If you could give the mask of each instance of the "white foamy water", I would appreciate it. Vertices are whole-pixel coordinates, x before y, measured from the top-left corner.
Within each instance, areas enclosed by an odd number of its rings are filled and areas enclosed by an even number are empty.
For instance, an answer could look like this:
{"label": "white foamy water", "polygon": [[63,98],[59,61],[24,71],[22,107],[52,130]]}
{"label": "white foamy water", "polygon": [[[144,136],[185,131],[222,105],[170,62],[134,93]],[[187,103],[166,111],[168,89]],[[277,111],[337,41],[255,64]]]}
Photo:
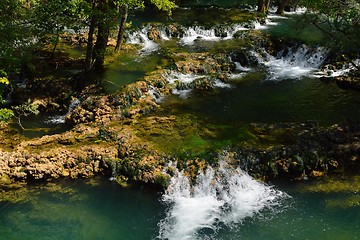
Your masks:
{"label": "white foamy water", "polygon": [[206,29],[202,27],[199,26],[193,27],[188,28],[185,32],[183,37],[181,38],[180,42],[186,45],[190,45],[193,44],[196,39],[199,39],[207,41],[216,41],[232,39],[233,38],[235,33],[239,31],[241,31],[250,30],[238,24],[236,25],[230,26],[223,30],[226,35],[227,36],[223,37],[216,36],[215,31],[216,33],[215,29]]}
{"label": "white foamy water", "polygon": [[232,86],[231,84],[227,83],[225,83],[217,79],[214,81],[214,82],[213,86],[219,88],[231,88]]}
{"label": "white foamy water", "polygon": [[[173,87],[172,94],[177,95],[182,98],[185,98],[191,93],[192,89],[191,83],[198,79],[206,77],[206,75],[188,74],[184,74],[179,72],[173,71],[168,71],[164,76],[168,82],[168,83],[173,85]],[[229,88],[233,87],[229,84],[225,83],[217,79],[211,81],[213,87],[222,88]]]}
{"label": "white foamy water", "polygon": [[174,71],[170,71],[165,75],[164,76],[169,83],[170,84],[175,84],[177,81],[180,82],[187,84],[192,82],[196,80],[197,79],[205,77],[205,75],[188,74],[184,74],[179,72]]}
{"label": "white foamy water", "polygon": [[159,103],[163,101],[164,97],[164,96],[159,93],[153,86],[150,86],[148,92],[153,99],[154,99],[156,103]]}
{"label": "white foamy water", "polygon": [[229,166],[225,162],[221,162],[219,169],[208,168],[206,172],[198,175],[196,184],[191,184],[189,180],[182,172],[178,172],[171,180],[170,184],[163,197],[163,202],[169,206],[165,218],[159,224],[160,229],[159,236],[160,239],[176,240],[195,239],[216,239],[216,234],[220,227],[231,227],[235,225],[240,224],[247,218],[254,218],[261,215],[263,211],[275,211],[281,204],[283,199],[288,198],[288,195],[270,186],[256,180],[240,169],[235,169]]}
{"label": "white foamy water", "polygon": [[44,122],[47,124],[61,124],[65,123],[66,116],[67,116],[80,104],[80,100],[78,99],[74,99],[70,104],[67,113],[63,115],[59,115],[50,117],[46,120]]}
{"label": "white foamy water", "polygon": [[192,27],[188,28],[181,39],[181,42],[184,44],[193,44],[196,39],[200,39],[210,41],[216,41],[220,39],[220,38],[215,36],[215,30],[213,29],[203,29],[202,27],[198,26],[194,27]]}
{"label": "white foamy water", "polygon": [[149,27],[144,27],[146,28],[143,28],[139,31],[134,32],[128,35],[129,40],[128,43],[133,44],[138,44],[142,45],[142,47],[141,51],[146,54],[146,53],[150,53],[157,50],[159,46],[154,41],[149,39],[148,35]]}
{"label": "white foamy water", "polygon": [[[174,85],[172,92],[175,95],[177,95],[182,98],[185,98],[191,93],[192,89],[190,89],[189,85],[194,81],[197,79],[205,77],[204,75],[189,74],[185,74],[178,72],[174,71],[170,71],[165,75],[164,76],[169,83],[170,84]],[[180,83],[184,84],[185,89],[177,89],[176,86],[179,82]]]}
{"label": "white foamy water", "polygon": [[252,69],[247,67],[243,67],[240,63],[241,62],[234,62],[235,65],[237,70],[241,72],[248,72],[252,70]]}
{"label": "white foamy water", "polygon": [[305,76],[310,76],[314,77],[319,68],[323,63],[326,58],[327,50],[321,47],[315,48],[311,48],[305,45],[301,45],[301,46],[294,50],[290,48],[287,53],[281,52],[275,57],[265,52],[264,51],[263,57],[256,53],[254,53],[260,63],[261,63],[267,67],[269,72],[268,80],[300,79]]}

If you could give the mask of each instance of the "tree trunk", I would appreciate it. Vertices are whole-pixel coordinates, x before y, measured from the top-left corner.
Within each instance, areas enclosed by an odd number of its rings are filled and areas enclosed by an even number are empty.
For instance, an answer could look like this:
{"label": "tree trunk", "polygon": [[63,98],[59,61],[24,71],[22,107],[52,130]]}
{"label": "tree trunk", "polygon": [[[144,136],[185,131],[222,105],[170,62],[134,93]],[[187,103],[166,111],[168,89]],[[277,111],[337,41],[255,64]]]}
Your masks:
{"label": "tree trunk", "polygon": [[98,30],[97,39],[93,49],[93,51],[94,69],[98,70],[102,70],[104,66],[105,53],[107,46],[109,35],[109,27],[107,23],[99,22],[98,25]]}
{"label": "tree trunk", "polygon": [[264,13],[264,14],[268,12],[270,4],[270,0],[258,0],[257,3],[257,7],[258,5],[257,11],[260,13]]}
{"label": "tree trunk", "polygon": [[92,69],[93,65],[93,48],[94,34],[96,26],[96,20],[95,11],[96,5],[94,0],[92,8],[93,12],[93,13],[91,17],[89,29],[87,43],[86,52],[85,67],[84,65],[85,71],[89,71]]}
{"label": "tree trunk", "polygon": [[279,4],[277,9],[276,14],[282,15],[284,12],[284,10],[289,1],[290,0],[281,0]]}
{"label": "tree trunk", "polygon": [[128,5],[125,5],[124,10],[124,14],[121,20],[121,22],[119,28],[117,39],[117,43],[115,48],[115,52],[119,52],[121,48],[122,41],[124,36],[125,28],[128,15]]}

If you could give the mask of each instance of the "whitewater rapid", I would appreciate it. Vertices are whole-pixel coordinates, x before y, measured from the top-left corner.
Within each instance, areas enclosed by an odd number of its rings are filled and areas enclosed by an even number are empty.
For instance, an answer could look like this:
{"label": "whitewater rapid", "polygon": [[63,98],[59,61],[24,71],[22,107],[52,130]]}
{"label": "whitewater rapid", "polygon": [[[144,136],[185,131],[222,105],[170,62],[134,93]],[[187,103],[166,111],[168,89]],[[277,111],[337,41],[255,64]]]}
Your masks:
{"label": "whitewater rapid", "polygon": [[165,218],[159,224],[159,239],[179,240],[192,239],[217,239],[216,237],[218,230],[225,227],[230,228],[241,225],[244,220],[248,218],[255,219],[259,217],[265,212],[270,212],[273,214],[280,210],[284,199],[290,197],[285,193],[280,191],[269,185],[254,179],[245,172],[238,168],[233,168],[222,160],[218,168],[208,168],[205,173],[199,173],[195,184],[192,184],[187,176],[182,172],[178,172],[171,180],[170,184],[161,201],[168,206]]}

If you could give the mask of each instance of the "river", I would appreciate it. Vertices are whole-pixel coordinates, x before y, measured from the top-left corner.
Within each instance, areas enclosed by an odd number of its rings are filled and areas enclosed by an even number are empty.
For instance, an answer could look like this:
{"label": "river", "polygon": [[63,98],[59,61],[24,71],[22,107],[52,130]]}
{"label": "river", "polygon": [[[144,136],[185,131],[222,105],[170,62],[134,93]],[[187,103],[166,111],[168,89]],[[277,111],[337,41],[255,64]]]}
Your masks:
{"label": "river", "polygon": [[[155,239],[183,240],[188,239],[217,239],[221,240],[240,239],[248,240],[253,239],[358,239],[360,235],[360,213],[359,178],[355,176],[348,179],[332,179],[316,182],[277,182],[267,183],[259,182],[241,170],[228,166],[224,163],[217,169],[209,168],[206,173],[199,174],[197,184],[192,184],[181,172],[177,172],[171,180],[169,188],[164,191],[148,186],[135,186],[123,188],[108,179],[70,180],[31,184],[10,190],[0,190],[0,239],[8,240],[17,239],[70,239],[74,240]],[[174,96],[162,100],[158,115],[185,115],[225,132],[211,141],[201,139],[197,146],[186,150],[195,152],[206,145],[205,150],[223,148],[234,143],[228,140],[239,141],[239,134],[252,122],[270,123],[315,121],[322,125],[328,125],[349,119],[360,120],[358,92],[344,90],[319,80],[319,69],[328,53],[318,45],[322,40],[321,34],[308,29],[304,30],[311,38],[304,37],[304,32],[294,30],[289,23],[295,14],[283,18],[271,17],[267,26],[253,25],[257,28],[275,35],[282,34],[309,40],[276,57],[264,52],[261,56],[254,54],[258,62],[257,66],[243,66],[234,59],[237,68],[230,83],[217,83],[210,92],[174,91]],[[227,29],[227,37],[216,37],[212,28],[204,25],[197,26],[188,22],[184,36],[180,39],[173,39],[165,34],[159,43],[147,38],[143,28],[131,35],[129,41],[143,45],[136,56],[128,57],[128,64],[116,63],[110,66],[104,77],[104,86],[107,92],[114,92],[125,83],[133,82],[166,61],[162,49],[176,48],[191,52],[225,48],[235,50],[238,42],[231,37],[237,30],[246,31],[245,26],[233,25]],[[239,6],[238,1],[196,1],[175,11],[173,18],[165,21],[177,21],[184,25],[203,8],[210,14],[223,12],[225,8],[207,7],[202,5]],[[198,76],[181,74],[170,71],[170,79],[191,81]],[[150,19],[160,19],[165,15],[155,16],[150,15],[133,18],[134,24],[140,25]],[[169,143],[181,148],[190,143],[174,143],[165,139]],[[160,142],[159,136],[149,140]],[[213,18],[208,15],[199,19]],[[179,148],[169,148],[174,151]]]}

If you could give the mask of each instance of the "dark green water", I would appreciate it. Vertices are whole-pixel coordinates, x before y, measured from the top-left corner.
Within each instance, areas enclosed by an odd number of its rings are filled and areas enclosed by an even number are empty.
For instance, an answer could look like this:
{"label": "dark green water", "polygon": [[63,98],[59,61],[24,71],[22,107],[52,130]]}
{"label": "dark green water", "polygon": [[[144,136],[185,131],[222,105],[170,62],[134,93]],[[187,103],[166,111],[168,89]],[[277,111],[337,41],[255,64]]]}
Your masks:
{"label": "dark green water", "polygon": [[253,76],[241,77],[231,88],[216,89],[209,93],[200,92],[192,92],[187,99],[183,99],[176,97],[172,97],[169,101],[165,101],[162,106],[168,111],[174,113],[179,112],[184,113],[199,114],[209,120],[223,124],[261,122],[265,123],[288,122],[295,122],[316,121],[324,125],[332,124],[350,119],[355,120],[360,120],[360,111],[357,106],[360,104],[360,98],[357,92],[343,90],[335,85],[324,83],[318,79],[305,77],[299,80],[287,79],[280,81],[266,81],[263,76],[257,76],[255,80]]}

